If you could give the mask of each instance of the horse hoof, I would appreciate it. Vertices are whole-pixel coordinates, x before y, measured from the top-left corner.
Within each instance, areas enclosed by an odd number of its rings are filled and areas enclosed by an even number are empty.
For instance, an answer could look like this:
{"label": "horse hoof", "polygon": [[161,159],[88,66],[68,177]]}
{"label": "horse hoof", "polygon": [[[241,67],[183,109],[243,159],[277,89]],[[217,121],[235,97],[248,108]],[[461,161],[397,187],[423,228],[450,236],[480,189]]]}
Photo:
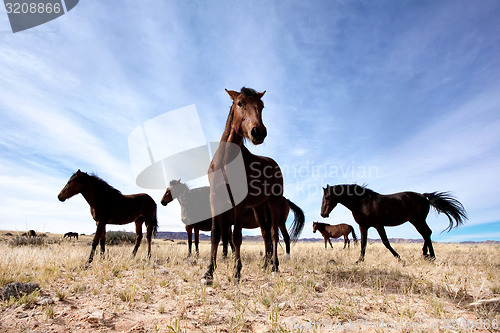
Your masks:
{"label": "horse hoof", "polygon": [[213,279],[209,279],[203,278],[201,280],[201,284],[204,285],[205,285],[209,286],[213,284]]}
{"label": "horse hoof", "polygon": [[201,280],[201,284],[204,285],[212,285],[213,283],[213,276],[208,270],[203,276]]}

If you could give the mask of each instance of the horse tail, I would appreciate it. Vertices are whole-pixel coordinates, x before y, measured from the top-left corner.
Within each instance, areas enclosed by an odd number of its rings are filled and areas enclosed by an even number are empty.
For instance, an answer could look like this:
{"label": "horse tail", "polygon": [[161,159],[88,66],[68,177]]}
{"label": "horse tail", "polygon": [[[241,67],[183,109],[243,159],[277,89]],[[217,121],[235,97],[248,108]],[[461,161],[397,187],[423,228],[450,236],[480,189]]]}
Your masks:
{"label": "horse tail", "polygon": [[[435,208],[438,213],[444,213],[448,217],[449,221],[449,226],[442,231],[442,232],[446,231],[449,232],[453,227],[457,227],[463,224],[467,219],[467,215],[465,209],[461,203],[447,192],[434,192],[430,193],[422,193],[428,200],[430,204]],[[456,222],[454,226],[453,220]]]}
{"label": "horse tail", "polygon": [[349,227],[352,234],[354,242],[357,243],[358,239],[357,241],[357,237],[355,233],[354,229],[350,224]]}
{"label": "horse tail", "polygon": [[294,214],[294,220],[292,224],[290,232],[290,236],[292,241],[296,241],[300,235],[302,231],[305,224],[305,217],[304,213],[301,208],[296,205],[288,199],[286,199],[288,203],[290,208],[293,210]]}
{"label": "horse tail", "polygon": [[154,215],[152,223],[153,225],[152,224],[153,230],[152,235],[155,236],[156,236],[156,235],[158,231],[158,224],[157,213],[155,210],[155,215]]}

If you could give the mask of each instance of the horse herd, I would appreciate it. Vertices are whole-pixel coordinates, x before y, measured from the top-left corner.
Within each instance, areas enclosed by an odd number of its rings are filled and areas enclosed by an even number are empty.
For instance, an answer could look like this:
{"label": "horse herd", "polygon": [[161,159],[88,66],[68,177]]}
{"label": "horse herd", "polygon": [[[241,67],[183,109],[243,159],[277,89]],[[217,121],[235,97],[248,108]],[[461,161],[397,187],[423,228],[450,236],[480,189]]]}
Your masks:
{"label": "horse herd", "polygon": [[[191,254],[191,234],[194,229],[196,253],[198,253],[198,230],[211,231],[211,256],[207,271],[201,280],[208,284],[212,283],[216,265],[217,249],[222,237],[223,255],[227,255],[228,244],[233,248],[235,261],[234,266],[235,281],[239,283],[242,266],[240,249],[242,240],[242,228],[260,228],[265,246],[265,266],[272,264],[272,271],[279,271],[279,262],[277,254],[280,230],[286,246],[286,253],[290,254],[290,241],[298,238],[305,224],[305,215],[298,206],[283,196],[283,178],[279,166],[273,159],[252,154],[243,143],[245,139],[256,145],[263,143],[267,135],[267,129],[262,122],[263,98],[265,93],[243,87],[240,92],[225,90],[233,101],[220,142],[208,169],[209,187],[190,189],[178,180],[172,180],[161,201],[165,205],[177,198],[181,206],[181,219],[186,225],[189,244],[189,254]],[[382,195],[365,187],[354,184],[325,186],[321,208],[321,216],[326,219],[339,202],[351,211],[361,233],[361,252],[358,262],[364,260],[368,228],[375,227],[383,243],[394,256],[399,258],[398,253],[390,246],[384,226],[397,226],[409,221],[424,238],[423,256],[432,260],[435,256],[426,219],[431,206],[448,217],[449,221],[448,231],[464,222],[467,218],[465,210],[460,202],[445,192],[422,193],[404,192],[387,195]],[[95,251],[99,243],[103,254],[105,249],[105,224],[123,225],[132,222],[136,223],[136,242],[132,254],[135,255],[142,239],[142,224],[147,225],[148,257],[151,257],[151,239],[158,229],[157,206],[154,200],[147,194],[124,195],[98,177],[78,170],[71,177],[57,197],[62,202],[80,192],[90,206],[92,216],[97,225],[88,264],[92,262]],[[352,227],[345,224],[334,226],[314,221],[313,232],[319,231],[325,239],[325,248],[330,237],[336,238],[344,235],[344,247],[349,244],[348,234],[352,232],[353,240],[357,239]],[[294,212],[294,221],[289,233],[285,225],[290,209]],[[235,161],[242,161],[245,172],[239,174],[234,170]]]}

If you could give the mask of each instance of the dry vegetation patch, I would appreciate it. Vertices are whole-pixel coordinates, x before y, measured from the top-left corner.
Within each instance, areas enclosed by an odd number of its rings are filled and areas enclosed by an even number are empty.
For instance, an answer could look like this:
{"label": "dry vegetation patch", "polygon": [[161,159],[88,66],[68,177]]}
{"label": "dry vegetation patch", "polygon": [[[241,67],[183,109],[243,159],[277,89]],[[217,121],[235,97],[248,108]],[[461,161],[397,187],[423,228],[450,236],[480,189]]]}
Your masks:
{"label": "dry vegetation patch", "polygon": [[[145,258],[146,246],[142,245],[136,259],[131,258],[132,245],[108,246],[105,259],[97,256],[90,268],[84,268],[90,249],[90,236],[85,236],[76,241],[47,242],[43,245],[22,246],[12,244],[6,237],[0,244],[0,288],[11,282],[35,282],[41,288],[28,296],[0,301],[0,331],[15,331],[66,332],[71,330],[92,331],[167,332],[278,332],[376,331],[412,332],[443,331],[457,331],[453,325],[469,326],[468,331],[492,331],[485,324],[500,326],[498,302],[468,306],[471,302],[500,296],[500,247],[496,245],[435,244],[437,259],[431,262],[421,259],[421,245],[408,243],[394,244],[404,261],[398,261],[380,244],[369,244],[365,263],[354,264],[359,254],[359,246],[343,251],[341,245],[325,250],[322,243],[296,243],[292,248],[292,258],[287,261],[281,248],[279,274],[261,270],[263,245],[259,242],[242,243],[243,275],[240,286],[235,286],[232,277],[233,260],[219,260],[213,286],[204,286],[199,283],[208,263],[209,243],[201,243],[199,258],[186,258],[187,248],[174,242],[154,241],[151,261]],[[63,236],[50,235],[57,240]]]}

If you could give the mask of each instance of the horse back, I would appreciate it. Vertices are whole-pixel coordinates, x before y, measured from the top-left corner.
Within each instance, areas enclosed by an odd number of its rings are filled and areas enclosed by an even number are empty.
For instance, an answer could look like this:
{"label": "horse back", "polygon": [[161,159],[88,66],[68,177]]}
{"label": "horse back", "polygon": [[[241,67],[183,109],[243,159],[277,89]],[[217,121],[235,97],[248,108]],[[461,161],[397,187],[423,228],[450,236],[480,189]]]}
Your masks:
{"label": "horse back", "polygon": [[342,224],[334,225],[326,225],[325,230],[331,238],[338,238],[347,233],[347,235],[350,231],[349,225],[348,225],[344,223],[340,223]]}
{"label": "horse back", "polygon": [[157,206],[154,200],[147,193],[138,193],[140,194],[125,195],[111,202],[105,203],[102,204],[93,208],[93,216],[96,221],[106,220],[110,224],[124,224],[132,222],[142,217],[146,220],[153,219],[156,215]]}
{"label": "horse back", "polygon": [[408,191],[385,195],[378,195],[363,202],[360,212],[353,214],[358,224],[360,220],[367,220],[374,226],[377,224],[382,224],[388,226],[396,226],[413,219],[417,219],[425,218],[429,211],[429,204],[427,200],[422,194]]}

